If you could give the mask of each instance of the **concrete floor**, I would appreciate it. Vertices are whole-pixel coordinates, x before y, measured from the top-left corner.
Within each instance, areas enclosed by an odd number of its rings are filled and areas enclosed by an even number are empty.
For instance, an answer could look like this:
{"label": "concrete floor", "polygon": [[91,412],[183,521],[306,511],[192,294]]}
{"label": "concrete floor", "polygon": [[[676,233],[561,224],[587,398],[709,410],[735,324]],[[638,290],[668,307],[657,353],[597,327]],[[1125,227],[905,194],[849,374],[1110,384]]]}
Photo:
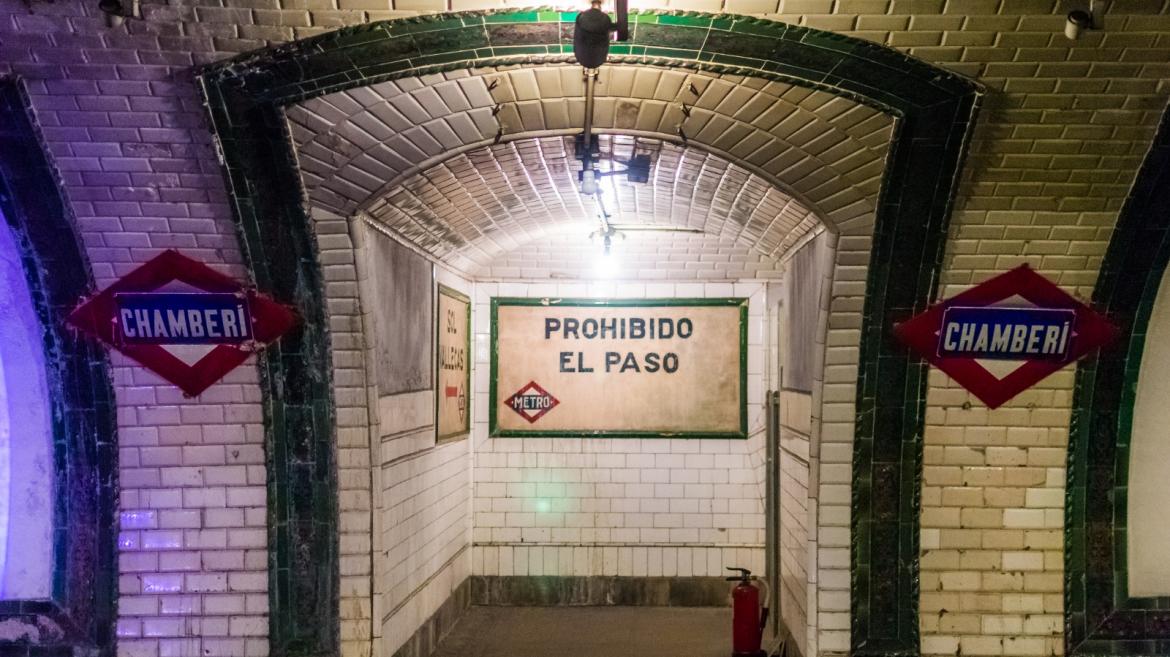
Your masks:
{"label": "concrete floor", "polygon": [[728,657],[731,652],[731,608],[631,607],[471,607],[431,657]]}

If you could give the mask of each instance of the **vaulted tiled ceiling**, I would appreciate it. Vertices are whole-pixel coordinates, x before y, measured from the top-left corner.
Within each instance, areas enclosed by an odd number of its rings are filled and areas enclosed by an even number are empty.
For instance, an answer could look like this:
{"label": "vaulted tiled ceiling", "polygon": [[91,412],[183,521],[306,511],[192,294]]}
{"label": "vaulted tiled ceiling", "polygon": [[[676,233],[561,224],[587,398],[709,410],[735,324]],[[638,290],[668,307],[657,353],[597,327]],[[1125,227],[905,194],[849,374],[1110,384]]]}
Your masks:
{"label": "vaulted tiled ceiling", "polygon": [[[569,222],[585,226],[576,230],[585,237],[598,221],[601,212],[595,197],[578,194],[576,181],[581,162],[573,157],[573,137],[550,137],[520,140],[463,152],[407,179],[366,208],[366,213],[403,237],[442,258],[460,254],[481,265]],[[630,183],[621,175],[602,179],[602,202],[611,222],[622,225],[692,228],[774,258],[818,223],[814,214],[798,200],[754,174],[706,152],[646,138],[607,135],[601,140],[603,153],[637,150],[653,153],[650,181],[646,183]],[[614,168],[613,159],[602,159],[602,170]]]}
{"label": "vaulted tiled ceiling", "polygon": [[[599,217],[594,201],[575,192],[579,162],[573,158],[572,135],[580,131],[585,111],[580,66],[551,65],[478,69],[402,79],[324,96],[290,107],[287,113],[310,205],[344,216],[365,215],[436,256],[471,272],[543,235],[575,231]],[[716,249],[732,244],[756,256],[777,257],[822,220],[848,235],[869,233],[894,119],[874,109],[826,92],[761,79],[647,66],[610,65],[601,70],[594,121],[606,150],[616,149],[619,161],[634,148],[652,155],[651,182],[629,184],[619,176],[606,179],[608,209],[614,222],[700,228]]]}

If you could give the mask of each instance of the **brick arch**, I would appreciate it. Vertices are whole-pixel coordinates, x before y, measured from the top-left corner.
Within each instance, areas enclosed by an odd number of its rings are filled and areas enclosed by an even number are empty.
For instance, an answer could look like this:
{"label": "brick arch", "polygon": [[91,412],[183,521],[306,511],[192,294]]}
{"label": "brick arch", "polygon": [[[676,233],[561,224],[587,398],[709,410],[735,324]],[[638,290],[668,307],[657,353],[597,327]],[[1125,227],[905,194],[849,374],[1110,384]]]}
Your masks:
{"label": "brick arch", "polygon": [[[861,259],[868,262],[866,295],[853,335],[859,342],[855,394],[826,401],[826,409],[842,422],[852,445],[850,648],[855,655],[918,654],[918,502],[926,368],[894,345],[892,323],[926,306],[935,289],[956,182],[981,92],[974,82],[886,47],[841,35],[742,16],[651,11],[636,13],[631,42],[614,47],[611,61],[743,75],[827,91],[900,117],[877,198],[872,245]],[[262,358],[269,453],[273,455],[271,544],[280,568],[272,569],[272,655],[332,651],[337,641],[337,624],[320,622],[337,614],[336,510],[328,349],[320,272],[283,109],[289,105],[326,94],[394,80],[460,69],[566,60],[570,51],[572,15],[532,10],[433,15],[348,28],[209,67],[200,77],[223,154],[234,211],[241,230],[243,251],[256,282],[283,300],[301,306],[306,326]],[[859,289],[860,281],[838,278],[847,289]],[[295,485],[305,495],[290,495]]]}

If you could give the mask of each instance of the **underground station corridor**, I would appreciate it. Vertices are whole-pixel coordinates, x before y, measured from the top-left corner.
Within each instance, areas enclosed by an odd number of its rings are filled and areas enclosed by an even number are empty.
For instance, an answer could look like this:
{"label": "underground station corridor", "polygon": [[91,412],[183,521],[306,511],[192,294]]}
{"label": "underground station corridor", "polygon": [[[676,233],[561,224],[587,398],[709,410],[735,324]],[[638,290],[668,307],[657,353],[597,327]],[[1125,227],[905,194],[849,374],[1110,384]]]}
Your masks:
{"label": "underground station corridor", "polygon": [[1170,655],[1170,291],[1162,297],[1170,253],[1170,0],[633,0],[532,7],[506,0],[0,0],[0,657],[1021,657]]}

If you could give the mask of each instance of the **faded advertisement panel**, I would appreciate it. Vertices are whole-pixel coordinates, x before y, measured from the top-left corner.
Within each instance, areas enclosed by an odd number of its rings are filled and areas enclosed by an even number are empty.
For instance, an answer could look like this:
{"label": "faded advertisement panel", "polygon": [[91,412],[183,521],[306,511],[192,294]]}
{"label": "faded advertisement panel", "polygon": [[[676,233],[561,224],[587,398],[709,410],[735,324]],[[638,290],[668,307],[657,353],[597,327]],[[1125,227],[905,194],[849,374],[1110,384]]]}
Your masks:
{"label": "faded advertisement panel", "polygon": [[431,263],[411,250],[376,232],[371,230],[371,267],[375,297],[365,301],[374,317],[376,366],[375,377],[380,396],[431,389],[433,364],[433,279]]}
{"label": "faded advertisement panel", "polygon": [[467,436],[469,429],[470,361],[470,301],[468,297],[440,284],[438,293],[437,362],[436,411],[437,440],[442,441],[456,439]]}
{"label": "faded advertisement panel", "polygon": [[785,389],[811,393],[815,375],[818,321],[822,287],[832,266],[831,251],[826,246],[826,235],[822,233],[794,254],[786,265],[784,283],[787,300],[784,310],[784,317],[786,341],[782,385]]}
{"label": "faded advertisement panel", "polygon": [[745,437],[746,433],[746,299],[632,300],[493,299],[491,425],[493,435],[612,435]]}

